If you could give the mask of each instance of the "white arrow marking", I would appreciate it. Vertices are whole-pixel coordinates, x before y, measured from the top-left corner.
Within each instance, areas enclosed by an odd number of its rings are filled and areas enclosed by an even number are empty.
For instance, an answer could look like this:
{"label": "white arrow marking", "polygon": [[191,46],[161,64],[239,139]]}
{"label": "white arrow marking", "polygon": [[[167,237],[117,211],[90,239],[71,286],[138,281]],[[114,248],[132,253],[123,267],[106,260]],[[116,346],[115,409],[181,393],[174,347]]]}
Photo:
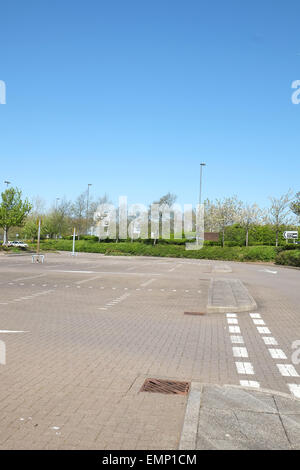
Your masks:
{"label": "white arrow marking", "polygon": [[260,270],[260,271],[272,274],[277,274],[277,271],[267,270],[269,269],[262,269],[264,270]]}

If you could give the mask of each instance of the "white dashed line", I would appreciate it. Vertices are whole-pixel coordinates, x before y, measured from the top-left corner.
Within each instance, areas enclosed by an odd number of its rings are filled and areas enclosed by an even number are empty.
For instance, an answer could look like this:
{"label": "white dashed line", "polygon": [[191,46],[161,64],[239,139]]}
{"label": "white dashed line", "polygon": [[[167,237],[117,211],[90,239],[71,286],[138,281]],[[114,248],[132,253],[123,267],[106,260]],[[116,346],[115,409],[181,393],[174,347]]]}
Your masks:
{"label": "white dashed line", "polygon": [[240,327],[238,326],[229,326],[229,333],[241,333]]}
{"label": "white dashed line", "polygon": [[253,319],[253,323],[256,325],[265,325],[265,322],[261,319]]}
{"label": "white dashed line", "polygon": [[255,381],[241,380],[240,383],[240,385],[245,387],[260,388],[260,386],[259,382]]}
{"label": "white dashed line", "polygon": [[287,376],[299,377],[299,376],[293,365],[289,364],[277,364],[277,366],[282,376],[286,377]]}
{"label": "white dashed line", "polygon": [[227,321],[228,324],[238,324],[238,320],[233,318],[228,318]]}
{"label": "white dashed line", "polygon": [[252,318],[258,318],[256,319],[261,318],[261,315],[257,313],[251,313],[250,316]]}
{"label": "white dashed line", "polygon": [[244,344],[244,340],[242,336],[230,336],[231,342],[234,344]]}
{"label": "white dashed line", "polygon": [[281,349],[276,349],[270,348],[268,349],[270,353],[270,354],[273,359],[287,359],[286,355],[285,354]]}
{"label": "white dashed line", "polygon": [[273,337],[264,337],[262,338],[265,344],[268,345],[278,345],[278,344],[275,338]]}
{"label": "white dashed line", "polygon": [[259,327],[258,325],[257,329],[260,334],[271,334],[270,330],[268,329],[270,328],[264,327]]}
{"label": "white dashed line", "polygon": [[247,347],[232,347],[233,355],[235,357],[242,357],[247,358],[248,356],[248,352],[246,348]]}
{"label": "white dashed line", "polygon": [[227,313],[226,316],[228,318],[235,318],[238,316],[236,314],[232,313]]}
{"label": "white dashed line", "polygon": [[237,371],[239,374],[250,375],[254,375],[254,371],[253,366],[251,363],[247,362],[235,362],[237,370]]}
{"label": "white dashed line", "polygon": [[288,387],[290,391],[296,398],[300,398],[300,385],[296,384],[287,384]]}

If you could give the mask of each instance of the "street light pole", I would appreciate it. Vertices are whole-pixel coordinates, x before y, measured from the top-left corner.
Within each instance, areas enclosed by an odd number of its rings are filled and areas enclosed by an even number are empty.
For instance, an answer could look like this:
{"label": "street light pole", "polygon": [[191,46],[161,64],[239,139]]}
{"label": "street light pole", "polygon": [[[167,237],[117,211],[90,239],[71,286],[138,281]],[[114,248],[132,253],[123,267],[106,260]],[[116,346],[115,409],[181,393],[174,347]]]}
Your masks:
{"label": "street light pole", "polygon": [[197,232],[198,230],[197,237],[197,244],[199,244],[200,238],[200,225],[199,227],[200,221],[201,206],[202,200],[202,179],[203,167],[206,166],[206,163],[202,162],[201,164],[200,162],[200,179],[199,198],[199,210],[198,221]]}
{"label": "street light pole", "polygon": [[86,220],[86,234],[88,234],[88,225],[89,209],[89,189],[91,185],[92,187],[92,184],[88,184],[87,195],[87,203]]}
{"label": "street light pole", "polygon": [[4,185],[5,183],[7,186],[7,189],[9,184],[10,184],[12,183],[8,181],[4,181]]}
{"label": "street light pole", "polygon": [[206,163],[200,163],[200,182],[199,199],[199,205],[201,205],[202,199],[202,175],[203,167],[206,166]]}

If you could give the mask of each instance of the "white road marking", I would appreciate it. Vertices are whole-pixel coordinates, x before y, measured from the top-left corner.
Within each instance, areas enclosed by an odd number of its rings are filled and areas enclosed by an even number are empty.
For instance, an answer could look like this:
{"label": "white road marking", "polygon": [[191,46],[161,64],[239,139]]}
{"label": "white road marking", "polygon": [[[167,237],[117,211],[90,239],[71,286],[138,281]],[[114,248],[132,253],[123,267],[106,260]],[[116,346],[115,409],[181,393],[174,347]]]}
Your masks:
{"label": "white road marking", "polygon": [[254,375],[254,371],[253,366],[251,363],[247,362],[235,362],[237,368],[237,372],[240,374],[250,375]]}
{"label": "white road marking", "polygon": [[247,358],[248,356],[248,352],[246,348],[247,347],[232,347],[233,355],[235,357],[242,357]]}
{"label": "white road marking", "polygon": [[250,316],[252,318],[261,318],[261,315],[257,313],[251,313]]}
{"label": "white road marking", "polygon": [[233,313],[227,313],[226,316],[228,318],[237,318],[237,314]]}
{"label": "white road marking", "polygon": [[18,333],[25,333],[29,331],[17,330],[0,330],[0,333],[3,334]]}
{"label": "white road marking", "polygon": [[80,284],[92,281],[98,279],[99,279],[100,276],[96,276],[89,278],[78,281],[76,281],[76,284]]}
{"label": "white road marking", "polygon": [[277,271],[273,271],[268,269],[261,269],[263,270],[259,270],[259,271],[268,273],[273,274],[277,274]]}
{"label": "white road marking", "polygon": [[260,334],[271,334],[270,330],[268,329],[270,328],[265,327],[261,327],[257,326],[257,329]]}
{"label": "white road marking", "polygon": [[33,275],[35,276],[24,277],[16,279],[12,280],[16,282],[18,281],[21,281],[31,279],[42,277],[46,276],[48,274],[43,273],[45,274]]}
{"label": "white road marking", "polygon": [[278,344],[275,338],[273,337],[264,337],[262,338],[266,345],[278,345]]}
{"label": "white road marking", "polygon": [[296,398],[300,398],[300,385],[298,384],[287,384],[290,391]]}
{"label": "white road marking", "polygon": [[273,359],[287,359],[287,358],[284,352],[280,349],[269,348],[268,351],[269,349],[270,354]]}
{"label": "white road marking", "polygon": [[299,376],[293,365],[289,364],[277,364],[277,366],[282,376],[288,376],[299,377]]}
{"label": "white road marking", "polygon": [[241,380],[240,383],[240,385],[245,387],[260,388],[260,386],[259,382],[255,381]]}
{"label": "white road marking", "polygon": [[151,279],[149,280],[148,280],[141,284],[141,287],[145,287],[155,281],[157,279]]}
{"label": "white road marking", "polygon": [[234,344],[244,344],[244,340],[242,336],[230,336],[231,342]]}
{"label": "white road marking", "polygon": [[227,321],[228,324],[238,324],[238,320],[234,318],[228,318]]}
{"label": "white road marking", "polygon": [[161,276],[161,273],[157,273],[137,272],[120,272],[100,271],[87,271],[67,270],[50,270],[53,272],[73,273],[90,274],[95,274],[114,275],[127,275],[125,276],[132,275],[151,276]]}
{"label": "white road marking", "polygon": [[229,333],[241,333],[240,327],[238,326],[229,326]]}
{"label": "white road marking", "polygon": [[264,320],[260,319],[253,319],[253,323],[256,325],[265,325],[265,324]]}

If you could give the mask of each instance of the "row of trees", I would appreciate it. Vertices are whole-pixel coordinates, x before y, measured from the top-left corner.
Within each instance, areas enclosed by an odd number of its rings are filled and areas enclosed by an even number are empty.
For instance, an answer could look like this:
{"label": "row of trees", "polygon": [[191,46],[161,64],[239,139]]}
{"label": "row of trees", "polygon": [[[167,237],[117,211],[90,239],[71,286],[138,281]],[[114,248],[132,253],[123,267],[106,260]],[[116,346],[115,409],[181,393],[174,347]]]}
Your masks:
{"label": "row of trees", "polygon": [[38,228],[38,221],[40,218],[42,222],[41,229],[41,235],[51,238],[55,238],[72,233],[74,226],[78,235],[86,234],[94,222],[93,215],[100,203],[110,203],[107,195],[100,197],[96,200],[89,198],[87,191],[79,195],[74,202],[70,201],[65,198],[56,201],[49,210],[46,210],[44,201],[39,197],[34,197],[31,202],[27,199],[22,199],[22,192],[17,188],[10,187],[1,193],[0,212],[0,226],[3,231],[3,244],[5,245],[8,240],[8,232],[10,231],[14,238],[17,233],[21,238],[28,239],[33,239],[37,238]]}
{"label": "row of trees", "polygon": [[[29,239],[36,239],[38,228],[37,220],[42,218],[42,228],[41,235],[53,238],[71,234],[74,226],[79,236],[88,233],[90,228],[98,222],[94,220],[94,214],[100,204],[110,203],[109,198],[106,194],[96,200],[89,198],[87,190],[80,194],[74,202],[65,199],[57,200],[47,212],[43,199],[36,197],[30,202],[26,199],[22,201],[22,192],[17,188],[10,187],[1,194],[0,213],[0,226],[3,230],[3,240],[5,245],[8,239],[8,231],[14,226],[22,238]],[[262,209],[256,204],[245,204],[236,196],[213,200],[207,199],[204,204],[205,210],[205,232],[221,232],[223,247],[225,243],[225,234],[229,227],[236,225],[243,228],[245,236],[245,245],[248,246],[250,229],[257,226],[271,225],[276,233],[276,246],[279,242],[279,235],[283,226],[297,225],[300,220],[300,192],[295,195],[290,191],[278,198],[270,197],[270,208]],[[171,206],[175,203],[177,198],[175,194],[167,193],[154,203]],[[172,232],[172,219],[171,221],[171,234]]]}
{"label": "row of trees", "polygon": [[211,201],[207,199],[204,204],[205,206],[205,231],[220,231],[222,234],[223,247],[225,242],[225,232],[228,227],[237,224],[244,228],[245,234],[245,245],[248,246],[249,240],[249,232],[252,227],[258,225],[272,225],[276,235],[276,246],[278,246],[279,240],[279,234],[283,226],[298,226],[300,219],[300,192],[293,196],[291,189],[286,193],[278,198],[270,197],[270,207],[266,209],[262,209],[256,204],[245,204],[237,198],[237,196]]}

